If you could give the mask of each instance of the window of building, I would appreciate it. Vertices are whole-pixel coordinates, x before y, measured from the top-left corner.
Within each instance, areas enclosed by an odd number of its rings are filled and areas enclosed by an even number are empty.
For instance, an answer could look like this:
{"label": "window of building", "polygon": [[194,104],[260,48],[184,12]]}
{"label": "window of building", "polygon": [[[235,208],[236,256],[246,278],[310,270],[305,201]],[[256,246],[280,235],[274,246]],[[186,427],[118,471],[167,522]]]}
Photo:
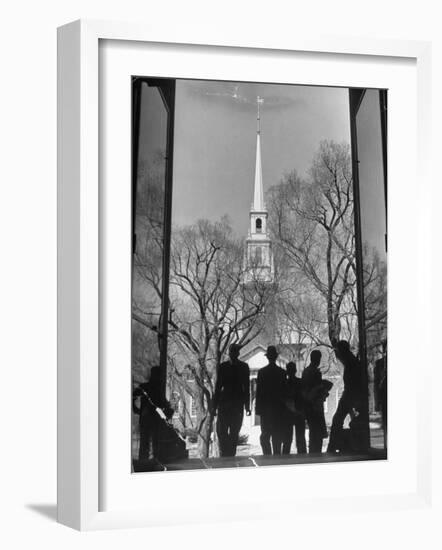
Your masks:
{"label": "window of building", "polygon": [[196,403],[194,398],[190,396],[189,399],[189,405],[190,415],[191,417],[195,417],[197,416],[196,409]]}
{"label": "window of building", "polygon": [[134,311],[133,318],[139,326],[132,332],[132,347],[136,349],[142,326],[148,345],[143,345],[144,353],[143,360],[161,366],[161,391],[165,394],[167,366],[168,304],[171,208],[175,90],[175,80],[138,77],[133,76],[132,81],[132,245],[133,255],[132,259],[133,279],[141,278],[146,271],[155,275],[151,280],[145,279],[144,295],[150,296],[142,316]]}
{"label": "window of building", "polygon": [[[362,90],[357,89],[350,92],[352,120],[352,143],[353,147],[355,194],[355,208],[357,212],[356,247],[362,252],[357,257],[360,342],[362,360],[368,365],[376,360],[387,335],[387,194],[386,116],[387,100],[386,90],[376,90],[372,89]],[[373,281],[376,281],[376,300],[373,304]],[[379,212],[379,217],[373,222],[373,212]]]}
{"label": "window of building", "polygon": [[257,218],[256,221],[256,231],[257,233],[261,233],[262,231],[262,220],[261,218]]}
{"label": "window of building", "polygon": [[255,250],[255,260],[257,265],[262,265],[262,247],[258,246]]}
{"label": "window of building", "polygon": [[[368,367],[378,356],[380,349],[386,348],[387,328],[387,90],[363,89],[350,89],[350,114],[355,225],[355,248],[358,313],[359,357],[361,361],[365,385],[369,386]],[[364,396],[362,408],[367,418],[369,413],[369,391]],[[367,420],[365,440],[369,446],[371,436]],[[379,213],[377,219],[373,220],[373,212]]]}

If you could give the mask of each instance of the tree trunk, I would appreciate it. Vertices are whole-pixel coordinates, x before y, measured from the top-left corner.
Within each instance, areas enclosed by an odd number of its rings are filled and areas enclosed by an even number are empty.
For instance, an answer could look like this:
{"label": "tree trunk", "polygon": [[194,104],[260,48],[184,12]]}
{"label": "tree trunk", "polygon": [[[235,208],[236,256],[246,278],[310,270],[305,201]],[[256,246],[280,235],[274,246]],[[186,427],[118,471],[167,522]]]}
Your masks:
{"label": "tree trunk", "polygon": [[200,458],[209,458],[211,439],[213,428],[213,415],[209,412],[205,412],[201,415],[201,419],[198,419],[198,426],[200,426],[198,437],[198,450]]}

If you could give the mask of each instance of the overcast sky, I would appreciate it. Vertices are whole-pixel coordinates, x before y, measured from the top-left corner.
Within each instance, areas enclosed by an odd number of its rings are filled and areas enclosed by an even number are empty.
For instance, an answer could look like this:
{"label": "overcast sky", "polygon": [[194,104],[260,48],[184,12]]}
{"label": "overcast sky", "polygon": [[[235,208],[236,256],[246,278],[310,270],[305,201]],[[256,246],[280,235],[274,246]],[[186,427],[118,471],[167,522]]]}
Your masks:
{"label": "overcast sky", "polygon": [[247,236],[248,215],[253,196],[256,144],[256,98],[260,95],[264,100],[261,109],[261,136],[264,191],[278,182],[284,173],[296,168],[301,175],[306,173],[321,140],[326,139],[350,142],[348,89],[338,88],[178,80],[176,92],[173,206],[173,224],[184,225],[193,223],[199,218],[218,219],[226,213],[230,216],[234,228],[239,236]]}

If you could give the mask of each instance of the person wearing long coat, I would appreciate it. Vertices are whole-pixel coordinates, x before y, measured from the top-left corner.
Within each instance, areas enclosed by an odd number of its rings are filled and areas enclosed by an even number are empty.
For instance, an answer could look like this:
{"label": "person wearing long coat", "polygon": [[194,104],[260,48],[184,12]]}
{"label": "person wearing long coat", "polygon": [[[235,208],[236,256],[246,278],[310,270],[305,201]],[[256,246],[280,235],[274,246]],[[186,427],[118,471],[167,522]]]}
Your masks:
{"label": "person wearing long coat", "polygon": [[261,429],[260,441],[262,449],[264,455],[278,455],[282,453],[282,445],[284,436],[286,409],[285,405],[286,389],[286,374],[284,370],[276,364],[278,353],[275,346],[268,346],[266,354],[269,361],[268,365],[258,371],[256,397],[256,413],[260,415]]}
{"label": "person wearing long coat", "polygon": [[218,371],[213,401],[214,413],[217,413],[217,423],[216,427],[220,452],[220,456],[235,456],[241,427],[243,422],[244,411],[250,416],[250,372],[247,363],[239,360],[240,348],[239,344],[231,344],[229,350],[229,360],[220,364]]}

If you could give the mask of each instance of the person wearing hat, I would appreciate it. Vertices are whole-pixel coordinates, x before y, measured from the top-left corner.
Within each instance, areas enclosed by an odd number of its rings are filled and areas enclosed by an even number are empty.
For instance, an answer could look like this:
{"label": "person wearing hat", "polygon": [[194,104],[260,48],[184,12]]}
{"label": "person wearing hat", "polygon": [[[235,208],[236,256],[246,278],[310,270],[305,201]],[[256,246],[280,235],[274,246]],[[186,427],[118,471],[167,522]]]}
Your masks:
{"label": "person wearing hat", "polygon": [[221,456],[235,456],[239,435],[243,420],[244,408],[248,417],[250,414],[250,372],[247,363],[240,361],[239,356],[241,347],[237,344],[231,344],[229,348],[229,360],[220,364],[218,372],[213,401],[213,408],[214,414],[218,414],[216,429],[218,438],[220,453]]}
{"label": "person wearing hat", "polygon": [[286,372],[276,364],[278,353],[275,346],[269,345],[265,354],[268,359],[269,364],[259,370],[257,379],[256,400],[256,413],[260,415],[261,425],[261,431],[260,442],[264,456],[272,454],[277,455],[281,454],[282,448],[282,441],[284,436],[285,420]]}

